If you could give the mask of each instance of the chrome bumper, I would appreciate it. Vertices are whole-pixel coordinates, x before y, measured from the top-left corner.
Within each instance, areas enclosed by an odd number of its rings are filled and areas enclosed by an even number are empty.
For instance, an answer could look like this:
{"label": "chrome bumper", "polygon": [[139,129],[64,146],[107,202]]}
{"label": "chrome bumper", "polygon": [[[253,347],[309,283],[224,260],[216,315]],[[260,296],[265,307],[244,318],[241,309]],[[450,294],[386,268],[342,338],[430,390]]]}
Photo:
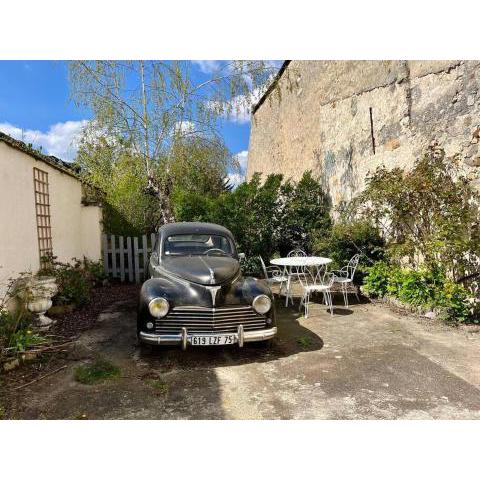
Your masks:
{"label": "chrome bumper", "polygon": [[[181,345],[184,350],[187,346],[191,344],[191,337],[195,335],[189,335],[187,331],[184,327],[181,334],[168,335],[143,332],[139,332],[139,338],[142,343],[154,345]],[[274,337],[277,332],[277,327],[273,327],[268,329],[249,331],[244,331],[242,325],[240,325],[236,333],[218,332],[209,335],[234,335],[236,338],[236,343],[242,348],[245,342],[252,342],[268,340]]]}

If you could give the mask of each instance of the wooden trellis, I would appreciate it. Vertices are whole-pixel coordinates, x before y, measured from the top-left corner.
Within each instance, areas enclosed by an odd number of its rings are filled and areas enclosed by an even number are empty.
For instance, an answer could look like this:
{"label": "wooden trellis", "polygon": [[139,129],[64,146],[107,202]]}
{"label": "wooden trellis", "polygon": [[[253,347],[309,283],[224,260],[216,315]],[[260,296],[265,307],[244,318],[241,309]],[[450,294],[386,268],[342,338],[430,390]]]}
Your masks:
{"label": "wooden trellis", "polygon": [[37,234],[40,260],[42,267],[43,265],[42,258],[53,254],[51,223],[50,208],[50,200],[48,178],[48,173],[37,168],[33,168],[34,189],[36,214]]}

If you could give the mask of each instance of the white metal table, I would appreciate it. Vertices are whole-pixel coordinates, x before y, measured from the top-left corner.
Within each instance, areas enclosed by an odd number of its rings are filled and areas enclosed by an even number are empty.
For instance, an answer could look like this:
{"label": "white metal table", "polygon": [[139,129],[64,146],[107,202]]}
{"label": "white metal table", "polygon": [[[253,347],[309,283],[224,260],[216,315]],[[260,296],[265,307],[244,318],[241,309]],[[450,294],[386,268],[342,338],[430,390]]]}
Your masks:
{"label": "white metal table", "polygon": [[301,256],[297,257],[284,257],[272,259],[269,262],[273,265],[284,267],[285,270],[288,277],[286,289],[286,301],[285,306],[288,306],[288,302],[290,291],[291,278],[294,274],[292,271],[293,268],[297,268],[297,273],[299,268],[305,268],[314,267],[318,268],[327,265],[332,262],[332,259],[326,257],[314,256]]}

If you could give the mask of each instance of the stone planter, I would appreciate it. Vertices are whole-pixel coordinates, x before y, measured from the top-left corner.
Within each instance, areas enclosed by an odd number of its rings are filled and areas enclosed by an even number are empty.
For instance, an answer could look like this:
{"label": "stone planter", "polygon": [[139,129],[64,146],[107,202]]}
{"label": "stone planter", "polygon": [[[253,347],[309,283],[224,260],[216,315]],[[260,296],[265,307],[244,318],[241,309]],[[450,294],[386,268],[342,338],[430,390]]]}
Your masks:
{"label": "stone planter", "polygon": [[36,320],[35,325],[43,330],[47,329],[55,322],[49,318],[44,314],[52,307],[52,297],[57,293],[58,289],[55,278],[47,276],[29,277],[25,283],[25,287],[20,295],[24,301],[28,310],[35,315]]}

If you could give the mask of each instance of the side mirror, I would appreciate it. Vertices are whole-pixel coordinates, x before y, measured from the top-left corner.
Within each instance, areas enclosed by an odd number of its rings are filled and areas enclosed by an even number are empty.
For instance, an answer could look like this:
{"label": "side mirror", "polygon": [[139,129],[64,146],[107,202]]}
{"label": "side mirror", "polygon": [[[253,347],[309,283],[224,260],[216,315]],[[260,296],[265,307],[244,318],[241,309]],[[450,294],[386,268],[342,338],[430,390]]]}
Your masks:
{"label": "side mirror", "polygon": [[153,252],[151,255],[151,262],[153,265],[157,265],[159,261],[158,254],[157,252]]}
{"label": "side mirror", "polygon": [[239,253],[238,256],[240,261],[241,261],[245,260],[246,256],[245,257],[245,253]]}

